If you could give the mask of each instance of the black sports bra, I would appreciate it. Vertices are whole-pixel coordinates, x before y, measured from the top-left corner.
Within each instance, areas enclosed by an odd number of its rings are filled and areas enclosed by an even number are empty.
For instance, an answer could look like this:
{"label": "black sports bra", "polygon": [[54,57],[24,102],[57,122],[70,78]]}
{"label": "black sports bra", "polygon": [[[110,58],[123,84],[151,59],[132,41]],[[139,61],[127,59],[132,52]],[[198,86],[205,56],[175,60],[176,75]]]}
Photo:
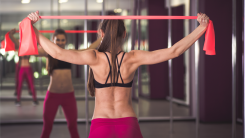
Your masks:
{"label": "black sports bra", "polygon": [[54,67],[54,69],[71,69],[71,63],[66,62],[59,60],[57,60],[58,62],[57,66]]}
{"label": "black sports bra", "polygon": [[[121,60],[120,65],[118,62],[118,58],[116,57],[117,62],[118,66],[118,70],[116,82],[113,86],[112,83],[107,83],[107,82],[109,78],[109,76],[111,76],[111,80],[112,80],[111,67],[110,61],[108,55],[104,52],[108,60],[109,66],[110,66],[110,70],[107,78],[105,84],[102,84],[98,82],[94,79],[94,84],[95,88],[102,88],[114,86],[123,87],[132,87],[133,81],[133,80],[130,82],[125,84],[123,81],[120,71],[121,64],[124,56],[125,54],[125,52],[124,52],[122,57]],[[118,83],[118,81],[119,75],[120,75],[122,83]],[[117,55],[121,53],[122,51],[117,54]]]}

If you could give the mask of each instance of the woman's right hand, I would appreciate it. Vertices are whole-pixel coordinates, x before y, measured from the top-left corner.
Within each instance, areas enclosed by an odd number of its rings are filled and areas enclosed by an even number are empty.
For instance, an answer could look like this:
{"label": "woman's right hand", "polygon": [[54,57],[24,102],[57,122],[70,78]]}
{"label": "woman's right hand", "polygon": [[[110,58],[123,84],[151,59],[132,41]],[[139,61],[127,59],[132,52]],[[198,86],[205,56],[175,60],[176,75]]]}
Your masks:
{"label": "woman's right hand", "polygon": [[33,24],[40,20],[39,13],[39,11],[35,11],[37,12],[30,13],[28,16],[28,17],[31,21],[32,25]]}
{"label": "woman's right hand", "polygon": [[200,13],[198,13],[197,16],[198,16],[197,20],[200,24],[201,26],[206,27],[208,26],[209,22],[209,18],[206,14]]}
{"label": "woman's right hand", "polygon": [[11,36],[15,34],[16,33],[16,29],[14,29],[16,28],[12,29],[9,31],[9,35],[11,35]]}

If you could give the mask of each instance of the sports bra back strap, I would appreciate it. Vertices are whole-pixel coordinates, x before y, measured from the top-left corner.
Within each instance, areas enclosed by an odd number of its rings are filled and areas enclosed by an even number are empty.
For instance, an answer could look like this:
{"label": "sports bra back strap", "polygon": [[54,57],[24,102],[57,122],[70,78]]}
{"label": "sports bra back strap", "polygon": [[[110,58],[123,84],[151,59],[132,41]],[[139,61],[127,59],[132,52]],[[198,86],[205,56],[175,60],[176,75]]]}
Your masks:
{"label": "sports bra back strap", "polygon": [[[120,64],[120,69],[121,67],[121,66],[125,53],[125,51],[122,56]],[[121,74],[121,71],[120,74],[119,74],[121,78],[122,83],[124,84]],[[119,71],[120,71],[120,70],[119,69]]]}
{"label": "sports bra back strap", "polygon": [[124,52],[121,59],[120,66],[121,68],[122,61],[124,57],[125,53],[126,52]]}
{"label": "sports bra back strap", "polygon": [[111,66],[110,63],[110,61],[108,56],[104,51],[105,56],[106,55],[109,65],[110,66]]}
{"label": "sports bra back strap", "polygon": [[115,55],[119,55],[122,51],[120,51],[120,52]]}
{"label": "sports bra back strap", "polygon": [[107,82],[111,73],[111,68],[110,61],[108,55],[104,52],[108,60],[109,65],[110,69],[108,76],[106,80],[105,84],[107,84]]}
{"label": "sports bra back strap", "polygon": [[118,59],[117,57],[118,70],[117,77],[117,81],[116,82],[118,83],[119,74],[121,79],[121,80],[123,84],[124,84],[121,74],[120,70],[121,64],[125,54],[125,51],[122,56],[121,61],[119,64]]}

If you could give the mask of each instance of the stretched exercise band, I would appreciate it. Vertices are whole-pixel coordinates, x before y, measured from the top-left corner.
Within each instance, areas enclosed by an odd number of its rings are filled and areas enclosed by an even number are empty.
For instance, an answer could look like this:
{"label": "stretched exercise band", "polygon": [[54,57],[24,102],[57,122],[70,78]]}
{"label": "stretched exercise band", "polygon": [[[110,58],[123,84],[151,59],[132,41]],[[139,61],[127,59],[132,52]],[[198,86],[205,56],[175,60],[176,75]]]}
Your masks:
{"label": "stretched exercise band", "polygon": [[[5,36],[5,40],[2,41],[1,44],[1,49],[5,49],[5,51],[7,52],[8,51],[15,51],[14,46],[11,40],[9,39],[7,38],[9,38],[9,34],[7,33]],[[66,33],[97,33],[97,30],[86,30],[88,31],[80,30],[65,30]],[[54,30],[41,30],[38,32],[43,33],[53,33],[56,31]],[[6,41],[7,41],[6,46],[7,44],[7,48],[6,50],[5,47],[5,42]],[[19,30],[16,30],[16,33],[19,33]]]}
{"label": "stretched exercise band", "polygon": [[14,41],[13,43],[9,36],[9,32],[8,31],[5,35],[5,39],[1,42],[1,48],[5,49],[6,53],[8,51],[15,51],[15,46]]}
{"label": "stretched exercise band", "polygon": [[4,49],[5,47],[5,40],[2,40],[1,43],[1,49]]}
{"label": "stretched exercise band", "polygon": [[[31,20],[27,17],[20,23],[20,43],[19,56],[26,55],[34,55],[38,54],[38,52],[36,46],[36,39],[34,31],[31,24]],[[150,20],[175,19],[197,19],[197,16],[40,16],[41,19],[146,19]],[[216,54],[215,49],[215,36],[214,31],[213,24],[211,20],[209,20],[209,24],[205,35],[205,41],[203,49],[205,51],[207,55],[214,55]],[[21,43],[25,43],[25,45],[21,46]],[[26,37],[26,35],[28,36],[30,37]]]}
{"label": "stretched exercise band", "polygon": [[41,19],[133,19],[131,20],[136,19],[136,20],[139,19],[156,20],[169,19],[197,19],[197,16],[40,16]]}
{"label": "stretched exercise band", "polygon": [[[66,33],[97,33],[97,30],[86,30],[88,31],[80,30],[65,30]],[[54,30],[39,30],[40,33],[53,33],[56,31]],[[20,32],[18,30],[17,29],[16,33]]]}

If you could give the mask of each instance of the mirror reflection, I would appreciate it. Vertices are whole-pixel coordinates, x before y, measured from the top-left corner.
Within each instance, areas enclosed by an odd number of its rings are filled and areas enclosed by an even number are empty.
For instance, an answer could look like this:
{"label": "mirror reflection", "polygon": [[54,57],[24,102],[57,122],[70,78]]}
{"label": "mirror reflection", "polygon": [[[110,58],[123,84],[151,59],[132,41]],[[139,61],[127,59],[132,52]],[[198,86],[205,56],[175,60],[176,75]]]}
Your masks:
{"label": "mirror reflection", "polygon": [[[230,43],[230,33],[222,34],[222,30],[216,27],[221,24],[219,20],[227,20],[212,11],[218,11],[200,2],[198,6],[194,6],[198,0],[186,1],[173,0],[170,4],[168,0],[163,1],[153,0],[149,1],[145,0],[47,0],[38,1],[34,0],[18,1],[0,0],[0,100],[0,118],[2,132],[0,137],[40,137],[44,138],[53,137],[99,137],[105,137],[112,132],[118,135],[117,131],[108,131],[101,128],[101,133],[95,133],[96,127],[117,121],[131,127],[122,127],[118,130],[124,130],[123,136],[127,137],[126,129],[132,130],[135,135],[146,138],[176,137],[205,137],[207,133],[212,137],[218,137],[227,138],[236,132],[237,136],[242,136],[243,122],[242,115],[243,71],[239,68],[237,72],[237,105],[232,105],[232,79],[226,76],[232,76],[230,62],[232,55],[231,50],[224,46],[222,53],[219,47]],[[196,24],[197,20],[135,20],[127,19],[117,23],[119,29],[115,35],[115,50],[107,44],[114,42],[109,36],[115,29],[108,31],[107,25],[113,27],[115,22],[106,20],[43,19],[38,20],[33,17],[35,12],[41,16],[72,15],[112,15],[123,16],[138,15],[145,16],[150,15],[171,16],[197,16],[196,12],[203,12],[195,8],[210,9],[203,18],[208,16],[215,25],[216,49],[219,55],[211,56],[207,55],[202,51],[205,40],[203,35],[206,30],[199,31],[197,44],[191,41],[187,48],[175,58],[171,57],[157,62],[152,62],[170,54],[164,53],[146,63],[151,57],[146,58],[148,53],[173,46],[199,27],[200,22]],[[38,40],[36,50],[37,54],[19,56],[20,50],[21,33],[19,27],[26,17],[30,19]],[[242,25],[239,20],[237,24],[239,29],[237,36],[237,63],[238,67],[243,67],[242,56]],[[77,56],[76,52],[88,51],[92,49],[99,51],[93,60],[88,56],[84,57]],[[144,53],[137,67],[129,61],[135,58],[136,54],[130,56],[130,52],[139,51]],[[62,53],[57,55],[52,49],[54,44]],[[241,2],[237,2],[237,9],[242,10]],[[229,14],[234,9],[228,8],[224,15]],[[230,3],[223,2],[224,7],[230,7]],[[111,87],[111,83],[120,87]],[[74,51],[67,54],[63,51]],[[98,57],[100,62],[94,63]],[[234,127],[235,125],[237,130],[231,131]],[[6,48],[7,42],[11,47]],[[22,133],[29,129],[29,133]],[[233,31],[230,27],[228,32]],[[235,112],[231,109],[237,108]]]}

